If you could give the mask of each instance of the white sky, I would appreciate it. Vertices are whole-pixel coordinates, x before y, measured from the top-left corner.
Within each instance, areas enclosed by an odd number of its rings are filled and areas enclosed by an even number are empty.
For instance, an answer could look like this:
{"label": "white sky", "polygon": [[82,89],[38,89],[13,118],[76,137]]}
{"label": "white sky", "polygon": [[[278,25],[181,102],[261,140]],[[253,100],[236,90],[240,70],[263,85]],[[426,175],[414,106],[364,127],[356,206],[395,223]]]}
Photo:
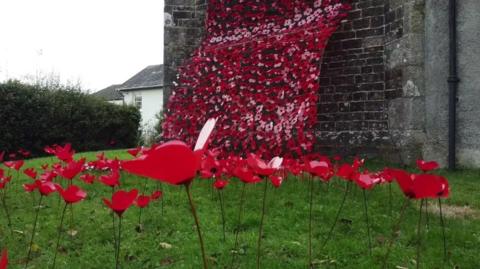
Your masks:
{"label": "white sky", "polygon": [[53,73],[60,76],[62,81],[80,82],[84,89],[94,92],[110,85],[122,83],[148,65],[163,63],[163,10],[164,0],[0,0],[0,81],[10,78],[23,79],[27,76]]}

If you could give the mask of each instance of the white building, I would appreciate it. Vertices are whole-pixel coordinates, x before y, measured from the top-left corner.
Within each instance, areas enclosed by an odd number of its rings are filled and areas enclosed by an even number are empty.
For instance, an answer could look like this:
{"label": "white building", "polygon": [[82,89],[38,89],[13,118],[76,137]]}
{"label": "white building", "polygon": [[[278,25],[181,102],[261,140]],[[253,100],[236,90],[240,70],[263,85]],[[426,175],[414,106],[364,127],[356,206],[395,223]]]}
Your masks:
{"label": "white building", "polygon": [[152,65],[147,67],[122,84],[120,85],[112,85],[93,94],[102,98],[111,103],[123,105],[133,105],[139,108],[142,118],[141,126],[143,131],[144,136],[149,136],[157,122],[157,116],[161,111],[163,107],[163,92],[164,86],[163,82],[164,76],[163,69],[163,65]]}

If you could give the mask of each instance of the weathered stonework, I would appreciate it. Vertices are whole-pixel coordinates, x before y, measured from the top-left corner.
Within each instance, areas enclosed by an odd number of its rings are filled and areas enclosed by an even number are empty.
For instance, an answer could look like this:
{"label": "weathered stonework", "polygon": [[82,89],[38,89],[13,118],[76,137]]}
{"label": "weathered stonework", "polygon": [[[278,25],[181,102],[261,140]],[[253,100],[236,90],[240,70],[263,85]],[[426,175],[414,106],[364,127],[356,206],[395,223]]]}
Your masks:
{"label": "weathered stonework", "polygon": [[[320,101],[318,105],[317,146],[321,151],[348,154],[373,154],[382,156],[389,160],[410,163],[418,158],[435,159],[445,164],[447,155],[448,91],[448,1],[424,0],[352,0],[352,9],[348,17],[331,39],[325,53],[320,81]],[[459,86],[458,131],[458,160],[461,165],[480,166],[480,105],[480,75],[480,35],[477,29],[480,24],[480,3],[476,0],[458,1],[459,33],[459,74],[462,81]],[[203,36],[205,12],[207,0],[166,0],[165,7],[166,18],[165,31],[165,85],[171,85],[175,78],[177,68],[199,44]],[[165,98],[169,96],[170,87],[167,87]]]}

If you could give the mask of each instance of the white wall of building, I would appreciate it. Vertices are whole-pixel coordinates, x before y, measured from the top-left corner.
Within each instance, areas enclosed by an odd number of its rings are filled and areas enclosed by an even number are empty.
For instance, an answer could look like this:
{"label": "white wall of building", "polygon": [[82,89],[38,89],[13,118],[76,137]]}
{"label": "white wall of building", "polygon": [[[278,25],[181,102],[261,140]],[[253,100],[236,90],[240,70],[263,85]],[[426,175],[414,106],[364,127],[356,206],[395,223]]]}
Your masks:
{"label": "white wall of building", "polygon": [[156,115],[162,110],[163,106],[163,88],[157,89],[140,90],[130,91],[121,91],[124,96],[124,103],[128,105],[135,105],[136,98],[141,97],[141,105],[140,110],[142,118],[142,128],[144,132],[144,135],[148,135],[148,132],[153,129],[157,121]]}

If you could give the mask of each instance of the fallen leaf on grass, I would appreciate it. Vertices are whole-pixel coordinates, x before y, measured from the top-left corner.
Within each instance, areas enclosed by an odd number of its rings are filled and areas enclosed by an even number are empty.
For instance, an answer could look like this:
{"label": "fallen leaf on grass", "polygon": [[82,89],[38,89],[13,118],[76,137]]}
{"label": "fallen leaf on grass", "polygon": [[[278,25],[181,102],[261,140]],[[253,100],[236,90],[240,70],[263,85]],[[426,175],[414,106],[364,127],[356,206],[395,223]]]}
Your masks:
{"label": "fallen leaf on grass", "polygon": [[172,247],[172,245],[164,242],[162,242],[159,244],[161,248],[166,249],[171,249]]}

